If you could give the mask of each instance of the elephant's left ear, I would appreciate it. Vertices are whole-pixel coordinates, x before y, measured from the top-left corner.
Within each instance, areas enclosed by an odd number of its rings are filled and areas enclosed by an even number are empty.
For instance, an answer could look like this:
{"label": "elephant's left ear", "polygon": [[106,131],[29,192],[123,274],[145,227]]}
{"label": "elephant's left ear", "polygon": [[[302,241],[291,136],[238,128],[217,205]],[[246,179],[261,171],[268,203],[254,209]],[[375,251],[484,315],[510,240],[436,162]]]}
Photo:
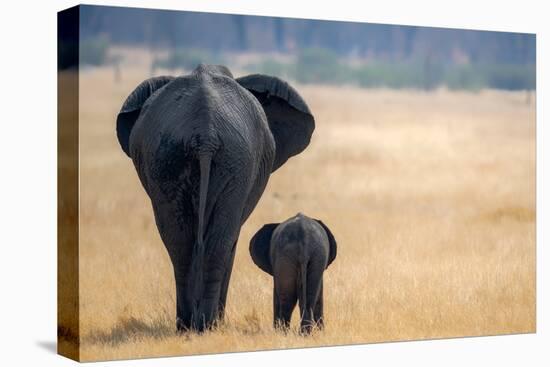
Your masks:
{"label": "elephant's left ear", "polygon": [[146,101],[158,90],[163,87],[174,79],[174,77],[168,76],[161,76],[147,79],[138,85],[126,99],[117,117],[117,125],[116,127],[117,137],[124,152],[130,157],[129,150],[129,140],[131,131],[141,112],[141,110]]}
{"label": "elephant's left ear", "polygon": [[255,74],[235,79],[239,84],[250,92],[258,99],[262,106],[267,117],[270,129],[274,137],[276,146],[276,154],[272,172],[279,168],[291,157],[300,153],[308,146],[315,127],[314,118],[305,102],[295,89],[286,82],[278,78],[259,74]]}
{"label": "elephant's left ear", "polygon": [[325,231],[327,235],[329,242],[329,256],[327,264],[327,268],[333,262],[336,257],[337,253],[337,244],[333,234],[332,233],[328,227],[320,220],[316,220],[323,228]]}
{"label": "elephant's left ear", "polygon": [[273,274],[272,266],[270,256],[270,245],[273,232],[280,223],[271,223],[263,226],[251,239],[250,244],[249,251],[254,263],[261,269],[271,275]]}

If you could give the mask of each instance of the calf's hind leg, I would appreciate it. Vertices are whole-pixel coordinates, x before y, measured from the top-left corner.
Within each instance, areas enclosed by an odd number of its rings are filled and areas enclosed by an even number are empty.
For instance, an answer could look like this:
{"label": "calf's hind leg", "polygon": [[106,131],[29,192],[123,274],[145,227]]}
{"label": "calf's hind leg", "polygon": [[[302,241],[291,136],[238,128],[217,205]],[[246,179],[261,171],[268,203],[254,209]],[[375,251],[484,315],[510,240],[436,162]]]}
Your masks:
{"label": "calf's hind leg", "polygon": [[[322,318],[323,314],[322,295],[322,284],[323,268],[318,269],[318,267],[308,266],[305,293],[305,300],[300,299],[300,312],[302,316],[301,325],[301,332],[305,334],[310,334],[314,326],[318,325],[318,321]],[[304,286],[303,281],[301,286]]]}
{"label": "calf's hind leg", "polygon": [[274,271],[274,327],[277,328],[288,329],[290,326],[291,316],[298,300],[296,285],[297,277],[294,272],[282,272]]}
{"label": "calf's hind leg", "polygon": [[323,329],[324,327],[323,303],[323,282],[321,279],[321,283],[319,292],[317,302],[313,310],[313,320],[319,329]]}

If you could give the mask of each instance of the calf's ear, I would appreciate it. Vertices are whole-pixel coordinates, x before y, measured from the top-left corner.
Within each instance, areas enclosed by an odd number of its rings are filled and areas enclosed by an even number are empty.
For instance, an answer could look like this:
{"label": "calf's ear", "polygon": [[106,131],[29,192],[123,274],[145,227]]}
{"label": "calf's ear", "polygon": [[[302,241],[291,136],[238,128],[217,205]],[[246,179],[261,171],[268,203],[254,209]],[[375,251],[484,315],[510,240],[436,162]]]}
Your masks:
{"label": "calf's ear", "polygon": [[151,95],[174,79],[174,77],[166,76],[161,76],[148,79],[139,84],[126,99],[117,117],[117,122],[116,127],[117,137],[123,151],[130,157],[129,148],[129,140],[132,129],[141,112],[141,109]]}
{"label": "calf's ear", "polygon": [[334,236],[328,227],[320,220],[316,220],[323,228],[325,231],[327,235],[329,242],[329,256],[327,264],[327,268],[333,262],[336,257],[337,253],[337,244]]}
{"label": "calf's ear", "polygon": [[254,74],[235,79],[239,84],[253,94],[262,106],[267,118],[270,130],[275,140],[276,152],[272,172],[279,168],[291,157],[300,153],[308,146],[315,127],[314,118],[305,102],[295,89],[283,80],[275,77],[259,74]]}
{"label": "calf's ear", "polygon": [[273,271],[270,256],[270,244],[273,232],[280,223],[271,223],[263,226],[252,238],[250,242],[249,251],[254,263],[261,269],[267,273],[273,276]]}

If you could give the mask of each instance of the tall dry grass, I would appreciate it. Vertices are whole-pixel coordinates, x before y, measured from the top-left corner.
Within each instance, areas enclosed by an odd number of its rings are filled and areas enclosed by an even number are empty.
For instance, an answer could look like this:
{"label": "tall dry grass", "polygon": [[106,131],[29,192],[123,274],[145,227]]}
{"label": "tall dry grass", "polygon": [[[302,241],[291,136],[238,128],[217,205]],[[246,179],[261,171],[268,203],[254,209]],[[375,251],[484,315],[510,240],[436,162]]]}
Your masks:
{"label": "tall dry grass", "polygon": [[[83,71],[80,81],[80,196],[80,306],[81,358],[87,360],[207,353],[478,335],[533,332],[535,328],[535,110],[522,93],[487,91],[474,94],[441,90],[429,93],[413,91],[367,90],[345,87],[297,86],[316,116],[317,127],[310,147],[272,175],[265,193],[241,232],[228,298],[226,323],[203,335],[175,335],[175,288],[170,261],[155,227],[150,202],[138,180],[131,161],[121,151],[115,137],[115,117],[126,95],[147,75],[146,69],[127,67],[121,83],[115,83],[110,69]],[[325,274],[325,305],[326,329],[305,339],[294,332],[285,335],[272,330],[272,279],[254,266],[248,254],[248,240],[263,223],[284,220],[300,211],[323,220],[333,231],[339,244],[338,257]]]}

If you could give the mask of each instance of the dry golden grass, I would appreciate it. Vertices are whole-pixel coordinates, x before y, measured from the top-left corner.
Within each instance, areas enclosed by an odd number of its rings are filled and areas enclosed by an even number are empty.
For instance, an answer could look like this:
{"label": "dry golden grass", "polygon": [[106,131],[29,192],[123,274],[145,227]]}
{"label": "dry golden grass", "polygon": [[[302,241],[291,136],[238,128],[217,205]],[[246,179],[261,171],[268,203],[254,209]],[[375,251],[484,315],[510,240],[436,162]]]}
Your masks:
{"label": "dry golden grass", "polygon": [[[125,96],[146,76],[146,70],[125,68],[122,83],[114,84],[112,69],[83,71],[80,82],[81,159],[80,184],[80,303],[81,359],[90,360],[224,352],[447,337],[535,332],[535,107],[526,103],[524,93],[485,91],[476,94],[441,90],[429,93],[413,91],[366,90],[348,87],[297,86],[316,116],[317,126],[311,146],[273,175],[256,209],[242,229],[229,292],[226,323],[202,335],[176,336],[175,331],[175,288],[170,262],[154,223],[150,203],[129,160],[119,148],[115,134],[115,117]],[[300,211],[323,220],[333,230],[339,245],[338,257],[325,274],[326,329],[306,338],[292,332],[286,336],[272,330],[272,279],[254,266],[248,254],[248,239],[263,223],[284,220]]]}

